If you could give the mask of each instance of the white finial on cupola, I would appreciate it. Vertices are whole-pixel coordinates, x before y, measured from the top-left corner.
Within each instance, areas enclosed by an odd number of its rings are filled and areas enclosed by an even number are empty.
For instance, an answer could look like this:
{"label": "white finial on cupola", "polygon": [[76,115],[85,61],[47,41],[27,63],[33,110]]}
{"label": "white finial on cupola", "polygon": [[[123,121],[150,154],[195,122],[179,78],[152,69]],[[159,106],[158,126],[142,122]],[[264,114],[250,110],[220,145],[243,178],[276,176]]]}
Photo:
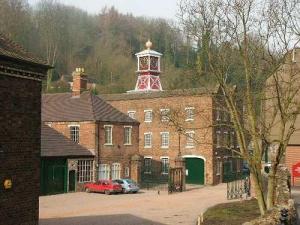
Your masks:
{"label": "white finial on cupola", "polygon": [[148,50],[150,50],[152,46],[152,42],[150,40],[149,38],[145,45]]}

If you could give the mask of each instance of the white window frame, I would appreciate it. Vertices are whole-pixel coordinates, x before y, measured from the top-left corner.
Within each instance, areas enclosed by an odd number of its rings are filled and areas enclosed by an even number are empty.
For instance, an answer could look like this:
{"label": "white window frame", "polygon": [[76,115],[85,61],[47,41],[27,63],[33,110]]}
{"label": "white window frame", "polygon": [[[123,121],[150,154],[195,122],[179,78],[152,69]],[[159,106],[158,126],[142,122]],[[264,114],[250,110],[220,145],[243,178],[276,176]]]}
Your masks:
{"label": "white window frame", "polygon": [[230,145],[229,135],[228,131],[224,131],[223,134],[223,147],[229,147]]}
{"label": "white window frame", "polygon": [[78,176],[77,174],[77,179],[79,183],[92,182],[94,181],[94,160],[90,159],[79,159],[77,163],[77,170]]}
{"label": "white window frame", "polygon": [[[194,121],[194,119],[195,111],[194,113],[195,107],[186,107],[185,109],[186,117],[185,121]],[[192,112],[191,114],[189,113]]]}
{"label": "white window frame", "polygon": [[[148,110],[144,110],[144,122],[150,123],[151,121],[152,123],[153,117],[153,113],[152,109],[146,109]],[[148,115],[150,115],[149,117],[148,119]]]}
{"label": "white window frame", "polygon": [[116,179],[120,179],[121,177],[121,164],[119,163],[113,163],[111,167],[111,178],[112,180]]}
{"label": "white window frame", "polygon": [[[132,111],[128,111],[127,113],[130,118],[135,119],[136,119],[136,111],[130,110]],[[133,114],[133,116],[130,115]]]}
{"label": "white window frame", "polygon": [[144,168],[146,168],[145,164],[146,166],[145,162],[147,160],[145,159],[150,160],[150,166],[148,168],[150,169],[146,171],[144,171],[144,174],[151,174],[152,172],[152,157],[150,156],[145,156],[144,159],[144,163],[143,161],[144,166],[143,164]]}
{"label": "white window frame", "polygon": [[216,131],[216,147],[219,148],[223,145],[222,144],[221,141],[222,143],[221,131],[217,130],[219,131]]}
{"label": "white window frame", "polygon": [[[167,108],[165,109],[160,109],[161,121],[162,122],[169,122],[169,118],[168,114],[170,111],[171,110]],[[166,114],[163,113],[166,112]]]}
{"label": "white window frame", "polygon": [[[80,125],[68,125],[70,133],[70,138],[73,142],[78,143],[79,143],[80,139]],[[77,128],[77,132],[76,129],[75,130],[74,134],[75,136],[73,136],[72,128],[76,128]],[[77,136],[76,134],[77,133]]]}
{"label": "white window frame", "polygon": [[[165,175],[169,174],[169,165],[170,161],[169,163],[169,157],[167,156],[164,156],[160,157],[160,158],[162,165],[161,164],[162,174]],[[168,170],[167,172],[163,170],[165,168],[164,165],[165,160],[167,160]]]}
{"label": "white window frame", "polygon": [[99,171],[98,173],[99,179],[104,179],[102,180],[110,179],[110,165],[108,164],[100,164],[99,167]]}
{"label": "white window frame", "polygon": [[[152,148],[152,132],[145,132],[144,135],[144,148]],[[148,145],[146,145],[146,135],[150,135],[150,144]]]}
{"label": "white window frame", "polygon": [[[161,148],[167,149],[168,148],[169,148],[170,141],[170,137],[169,132],[160,132],[161,140]],[[167,135],[167,139],[164,139],[164,135]],[[166,140],[165,144],[164,141],[164,140]]]}
{"label": "white window frame", "polygon": [[[195,131],[187,131],[185,132],[186,136],[186,146],[184,147],[189,148],[194,148],[195,146],[195,139],[194,141],[195,135]],[[189,135],[192,134],[192,136]]]}
{"label": "white window frame", "polygon": [[[132,126],[124,126],[124,145],[132,145]],[[128,142],[125,141],[127,141],[126,138],[126,129],[129,129],[129,133]]]}
{"label": "white window frame", "polygon": [[[113,145],[113,125],[104,125],[104,141],[105,141],[104,145]],[[110,142],[107,142],[107,136],[106,138],[107,133],[106,132],[106,128],[109,128],[107,127],[111,128],[110,133]]]}

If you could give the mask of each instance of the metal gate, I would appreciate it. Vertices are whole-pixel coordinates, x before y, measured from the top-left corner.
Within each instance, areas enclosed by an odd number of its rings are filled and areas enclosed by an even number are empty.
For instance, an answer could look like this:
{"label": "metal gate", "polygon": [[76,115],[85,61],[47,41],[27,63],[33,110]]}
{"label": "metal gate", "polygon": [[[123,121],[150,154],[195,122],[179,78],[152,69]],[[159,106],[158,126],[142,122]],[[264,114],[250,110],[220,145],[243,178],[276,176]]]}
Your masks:
{"label": "metal gate", "polygon": [[242,198],[245,193],[247,197],[250,197],[250,190],[251,186],[249,177],[245,177],[244,179],[241,179],[233,181],[227,183],[227,199],[229,200]]}
{"label": "metal gate", "polygon": [[170,168],[169,173],[169,178],[168,191],[169,193],[176,192],[182,192],[183,190],[183,170],[180,166],[179,168]]}

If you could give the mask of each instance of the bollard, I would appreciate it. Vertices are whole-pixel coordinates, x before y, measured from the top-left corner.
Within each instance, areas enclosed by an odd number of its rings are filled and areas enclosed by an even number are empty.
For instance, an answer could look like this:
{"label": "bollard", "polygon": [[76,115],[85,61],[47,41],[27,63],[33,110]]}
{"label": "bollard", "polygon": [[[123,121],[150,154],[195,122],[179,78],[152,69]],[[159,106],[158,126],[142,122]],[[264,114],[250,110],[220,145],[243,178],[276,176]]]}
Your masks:
{"label": "bollard", "polygon": [[288,225],[288,209],[284,208],[281,210],[280,211],[281,214],[280,219],[280,225]]}

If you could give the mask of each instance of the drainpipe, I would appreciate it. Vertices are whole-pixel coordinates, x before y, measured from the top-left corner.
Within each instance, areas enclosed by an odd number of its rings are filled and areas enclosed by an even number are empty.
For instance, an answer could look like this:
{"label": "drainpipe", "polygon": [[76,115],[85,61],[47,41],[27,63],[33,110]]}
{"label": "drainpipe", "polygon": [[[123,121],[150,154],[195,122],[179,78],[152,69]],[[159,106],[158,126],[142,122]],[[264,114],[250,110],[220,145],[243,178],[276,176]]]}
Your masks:
{"label": "drainpipe", "polygon": [[98,123],[100,122],[96,123],[95,139],[96,149],[96,173],[95,178],[97,178],[96,180],[100,179],[99,178],[98,176],[99,172],[100,158],[100,139],[99,141],[100,137],[100,123]]}

